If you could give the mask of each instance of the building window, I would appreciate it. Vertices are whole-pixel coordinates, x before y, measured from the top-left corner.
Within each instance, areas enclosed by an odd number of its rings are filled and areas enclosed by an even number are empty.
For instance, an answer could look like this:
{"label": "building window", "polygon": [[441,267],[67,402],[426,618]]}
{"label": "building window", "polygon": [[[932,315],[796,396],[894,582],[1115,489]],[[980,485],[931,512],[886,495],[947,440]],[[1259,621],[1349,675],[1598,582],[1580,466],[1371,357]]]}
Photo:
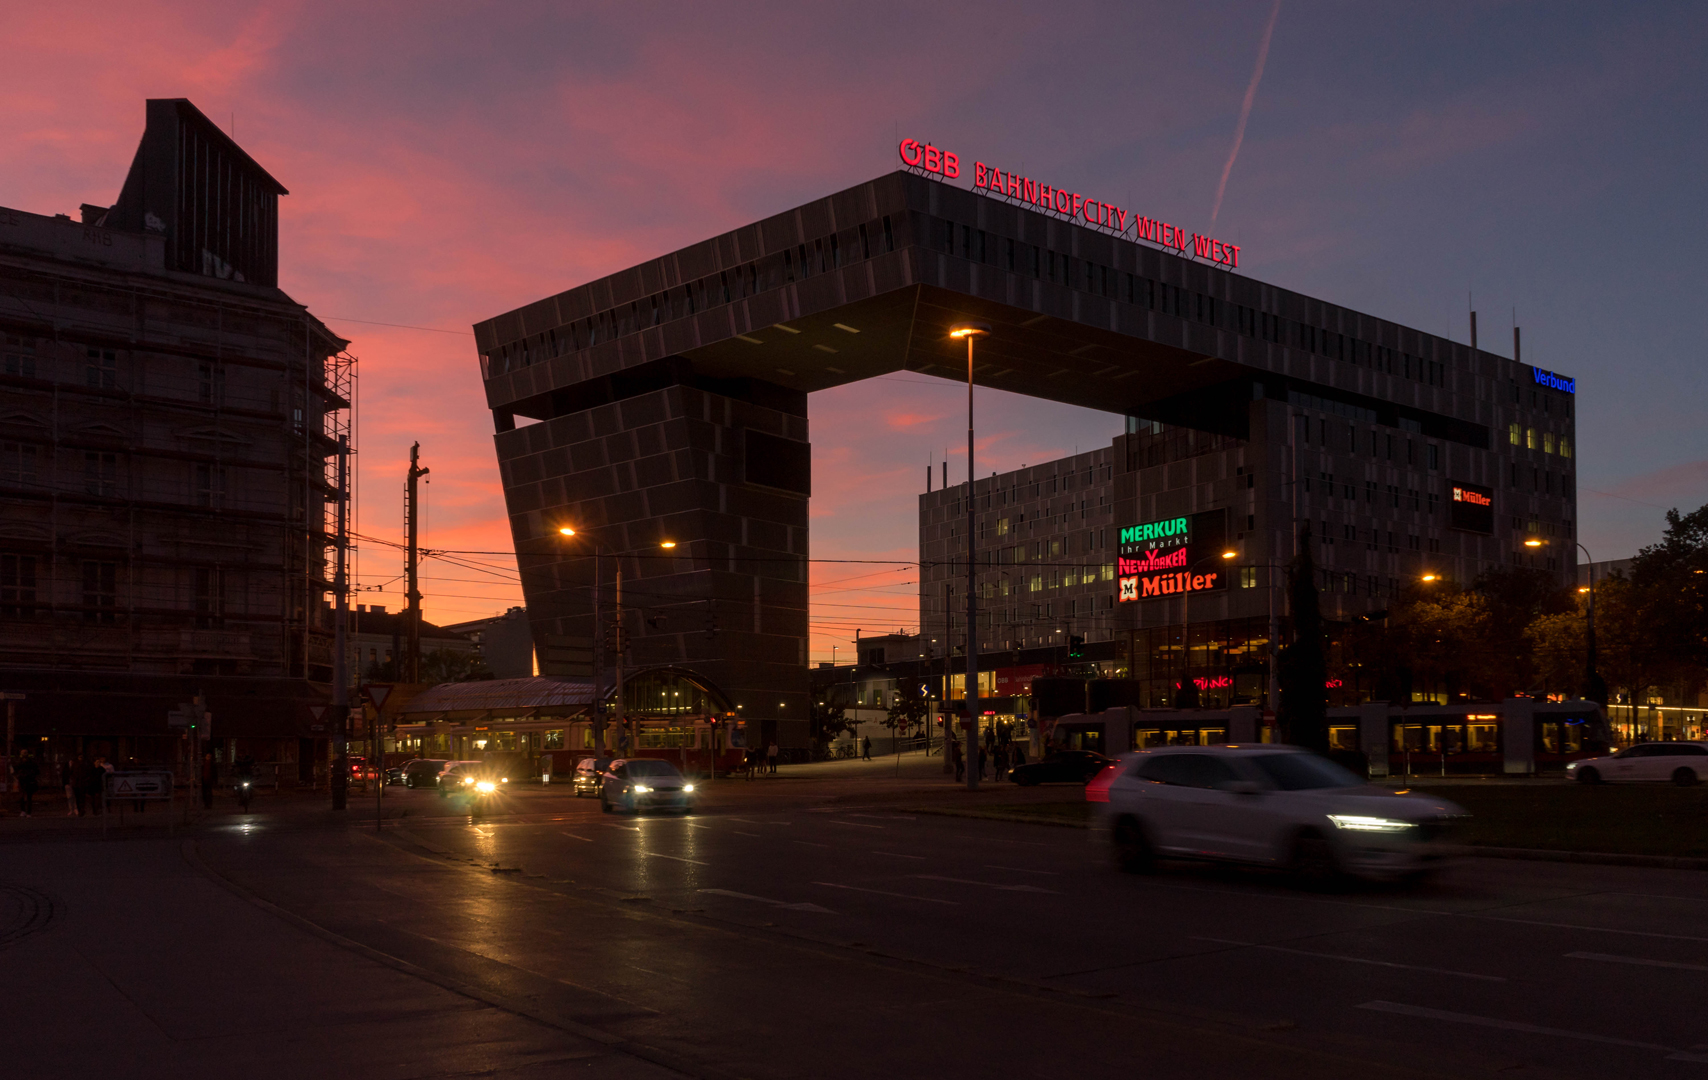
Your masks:
{"label": "building window", "polygon": [[1238,567],[1238,588],[1257,588],[1257,567],[1253,566]]}
{"label": "building window", "polygon": [[33,484],[37,478],[37,463],[38,447],[31,444],[7,442],[0,444],[0,481],[11,484]]}
{"label": "building window", "polygon": [[195,505],[200,507],[215,508],[223,506],[226,486],[226,471],[224,467],[210,464],[197,464],[194,468],[194,493]]}
{"label": "building window", "polygon": [[223,367],[210,363],[198,364],[198,400],[204,405],[219,406],[224,404],[224,389],[225,373]]}
{"label": "building window", "polygon": [[36,376],[37,370],[36,340],[32,337],[6,335],[4,339],[4,374],[32,378]]}
{"label": "building window", "polygon": [[216,567],[203,567],[194,569],[195,605],[197,627],[210,628],[220,626],[223,622],[225,594],[223,571]]}
{"label": "building window", "polygon": [[83,616],[85,621],[110,624],[116,622],[117,578],[117,564],[113,562],[86,560],[82,564],[83,583],[82,600],[84,609]]}
{"label": "building window", "polygon": [[116,453],[86,452],[84,456],[84,488],[86,493],[99,496],[112,496],[116,490]]}
{"label": "building window", "polygon": [[86,383],[89,387],[109,389],[116,388],[116,352],[112,350],[104,350],[91,347],[86,350]]}
{"label": "building window", "polygon": [[0,615],[26,618],[33,615],[37,596],[37,557],[32,555],[0,554]]}
{"label": "building window", "polygon": [[1537,449],[1538,445],[1537,431],[1533,428],[1526,428],[1526,449]]}

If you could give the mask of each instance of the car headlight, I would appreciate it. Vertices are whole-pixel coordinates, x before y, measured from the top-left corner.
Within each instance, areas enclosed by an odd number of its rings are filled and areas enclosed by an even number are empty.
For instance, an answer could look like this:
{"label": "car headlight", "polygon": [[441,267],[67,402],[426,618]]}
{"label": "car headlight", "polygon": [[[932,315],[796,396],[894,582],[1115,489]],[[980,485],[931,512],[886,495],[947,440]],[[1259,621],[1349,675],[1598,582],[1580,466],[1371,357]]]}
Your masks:
{"label": "car headlight", "polygon": [[501,777],[501,782],[507,783],[509,778],[507,777]]}
{"label": "car headlight", "polygon": [[475,785],[478,792],[485,794],[489,794],[496,791],[496,785],[489,781],[481,781]]}
{"label": "car headlight", "polygon": [[632,790],[634,793],[641,794],[649,793],[653,790],[649,786],[637,784],[633,786]]}
{"label": "car headlight", "polygon": [[695,790],[695,786],[691,783],[685,783],[682,789],[685,793],[691,793]]}
{"label": "car headlight", "polygon": [[1331,815],[1327,817],[1337,827],[1344,830],[1386,833],[1395,833],[1402,832],[1413,827],[1411,822],[1372,816],[1356,815]]}

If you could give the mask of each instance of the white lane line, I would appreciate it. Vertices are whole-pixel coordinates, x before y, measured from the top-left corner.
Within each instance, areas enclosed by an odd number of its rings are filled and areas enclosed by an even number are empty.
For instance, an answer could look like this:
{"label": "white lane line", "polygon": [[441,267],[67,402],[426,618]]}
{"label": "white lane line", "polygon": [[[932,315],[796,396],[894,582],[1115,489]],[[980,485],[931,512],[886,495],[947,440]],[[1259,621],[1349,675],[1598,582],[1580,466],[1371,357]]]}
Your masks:
{"label": "white lane line", "polygon": [[1664,961],[1589,952],[1572,952],[1564,955],[1568,958],[1672,969],[1708,972],[1708,965]]}
{"label": "white lane line", "polygon": [[653,852],[641,852],[644,856],[661,858],[704,866],[709,864],[703,861],[669,855]]}
{"label": "white lane line", "polygon": [[1059,872],[1020,868],[1011,867],[992,864],[986,864],[986,868],[1002,870],[1006,871],[1048,876],[1060,876]]}
{"label": "white lane line", "polygon": [[565,831],[560,831],[560,834],[583,842],[594,842],[589,839]]}
{"label": "white lane line", "polygon": [[753,838],[760,838],[758,834],[749,833],[737,830],[732,830],[737,835]]}
{"label": "white lane line", "polygon": [[913,876],[919,879],[978,886],[1003,891],[1023,892],[1045,894],[1060,895],[1055,891],[1028,885],[1010,885],[936,875],[927,875],[922,874]]}
{"label": "white lane line", "polygon": [[795,840],[791,842],[805,846],[824,847],[828,847],[831,845],[805,841]]}
{"label": "white lane line", "polygon": [[851,813],[845,816],[863,818],[873,820],[901,820],[910,821],[917,820],[915,817],[903,815],[878,815]]}
{"label": "white lane line", "polygon": [[862,823],[832,819],[829,823],[847,826],[883,830],[883,826],[870,825]]}
{"label": "white lane line", "polygon": [[1708,1062],[1708,1054],[1677,1051],[1667,1046],[1594,1034],[1408,1005],[1378,1000],[1364,1003],[1354,1007],[1360,1009],[1546,1036],[1656,1051],[1667,1053],[1670,1060]]}
{"label": "white lane line", "polygon": [[782,821],[760,821],[736,817],[731,817],[726,820],[735,821],[755,825],[784,826],[792,825],[792,822]]}
{"label": "white lane line", "polygon": [[1681,935],[1656,932],[1562,923],[1469,913],[1450,913],[1466,918],[1560,929],[1583,931],[1600,934],[1617,934],[1669,940],[1708,943],[1708,937]]}
{"label": "white lane line", "polygon": [[687,827],[693,829],[697,829],[711,831],[711,827],[695,824],[687,823]]}
{"label": "white lane line", "polygon": [[637,832],[641,831],[640,826],[625,826],[608,823],[600,823],[605,827],[629,831],[633,831]]}
{"label": "white lane line", "polygon": [[795,910],[829,914],[836,914],[832,910],[810,903],[792,903],[729,890],[717,889],[699,889],[697,892],[763,903],[787,910]]}
{"label": "white lane line", "polygon": [[949,906],[959,906],[959,902],[922,897],[913,895],[896,893],[841,884],[815,881],[811,883],[816,885],[866,893],[900,898]]}
{"label": "white lane line", "polygon": [[1332,954],[1279,946],[1208,937],[1195,937],[1190,940],[1202,941],[1302,956],[1396,969],[1416,971],[1500,983],[1509,981],[1503,977],[1371,959],[1340,954]]}
{"label": "white lane line", "polygon": [[873,850],[869,853],[898,858],[919,861],[927,861],[925,857],[875,850]]}

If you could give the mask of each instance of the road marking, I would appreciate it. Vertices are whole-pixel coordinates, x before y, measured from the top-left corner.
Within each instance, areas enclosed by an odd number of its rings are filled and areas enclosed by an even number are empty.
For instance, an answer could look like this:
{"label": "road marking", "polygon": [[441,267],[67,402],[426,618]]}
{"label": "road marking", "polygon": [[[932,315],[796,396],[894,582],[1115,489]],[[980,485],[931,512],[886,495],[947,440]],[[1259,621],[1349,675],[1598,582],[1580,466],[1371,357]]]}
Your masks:
{"label": "road marking", "polygon": [[992,864],[985,864],[987,868],[1038,875],[1059,876],[1059,872],[1001,866]]}
{"label": "road marking", "polygon": [[641,831],[640,826],[625,826],[608,823],[600,823],[605,827],[629,831],[633,831],[637,832]]}
{"label": "road marking", "polygon": [[1667,1053],[1670,1060],[1708,1062],[1708,1054],[1677,1051],[1668,1046],[1568,1030],[1420,1007],[1378,1000],[1354,1006],[1359,1009],[1458,1023],[1580,1041],[1636,1048]]}
{"label": "road marking", "polygon": [[823,847],[829,847],[830,845],[819,843],[796,840],[792,841],[792,842],[806,846]]}
{"label": "road marking", "polygon": [[836,883],[820,882],[815,881],[811,884],[822,886],[900,898],[949,906],[959,906],[959,902],[936,899],[858,887]]}
{"label": "road marking", "polygon": [[653,852],[641,852],[645,856],[661,858],[704,866],[709,864],[702,861],[696,860]]}
{"label": "road marking", "polygon": [[836,913],[819,905],[808,903],[792,903],[729,890],[717,889],[699,889],[697,892],[763,903],[787,910],[794,910],[830,914]]}
{"label": "road marking", "polygon": [[594,842],[587,838],[581,837],[575,834],[564,831],[560,831],[560,834],[583,842]]}
{"label": "road marking", "polygon": [[883,826],[870,825],[862,823],[832,819],[829,823],[848,826],[882,830]]}
{"label": "road marking", "polygon": [[910,821],[917,820],[915,817],[903,815],[876,815],[852,813],[847,815],[849,817],[855,817],[864,818],[872,820],[901,820]]}
{"label": "road marking", "polygon": [[890,852],[874,850],[869,853],[918,861],[926,861],[926,857],[916,856]]}
{"label": "road marking", "polygon": [[979,886],[1004,891],[1022,892],[1059,895],[1056,891],[1028,885],[1009,885],[935,875],[912,875],[919,879],[945,882]]}
{"label": "road marking", "polygon": [[1570,924],[1468,913],[1452,913],[1461,915],[1461,917],[1533,926],[1584,931],[1601,934],[1619,934],[1669,940],[1708,943],[1708,937],[1680,935],[1656,932]]}
{"label": "road marking", "polygon": [[1664,961],[1589,952],[1572,952],[1564,955],[1568,958],[1672,969],[1708,972],[1708,965]]}
{"label": "road marking", "polygon": [[1207,937],[1194,937],[1190,940],[1195,940],[1317,958],[1397,969],[1417,971],[1460,977],[1483,981],[1504,983],[1508,981],[1505,977],[1463,972],[1446,969],[1377,960],[1340,954],[1330,954],[1281,946]]}
{"label": "road marking", "polygon": [[690,823],[686,823],[688,828],[712,831],[710,827]]}
{"label": "road marking", "polygon": [[787,826],[793,823],[786,821],[759,821],[731,816],[728,820],[756,825]]}
{"label": "road marking", "polygon": [[753,838],[760,838],[758,834],[747,833],[738,830],[734,830],[735,834],[738,835]]}

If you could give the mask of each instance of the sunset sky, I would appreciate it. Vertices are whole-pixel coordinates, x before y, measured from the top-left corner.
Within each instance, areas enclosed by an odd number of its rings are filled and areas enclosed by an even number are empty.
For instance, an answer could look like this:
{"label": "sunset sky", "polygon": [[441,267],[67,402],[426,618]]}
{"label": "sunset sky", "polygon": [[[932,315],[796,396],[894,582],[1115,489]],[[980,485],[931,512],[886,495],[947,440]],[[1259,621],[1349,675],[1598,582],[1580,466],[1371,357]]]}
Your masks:
{"label": "sunset sky", "polygon": [[[1236,160],[1227,165],[1273,0],[1220,3],[739,4],[407,3],[133,3],[17,5],[7,13],[0,80],[0,204],[47,215],[114,200],[142,130],[145,97],[189,97],[292,191],[282,202],[281,286],[349,339],[361,362],[359,530],[400,538],[403,471],[414,439],[432,470],[424,542],[491,568],[433,563],[425,580],[427,618],[452,623],[519,604],[470,323],[894,169],[899,138],[925,138],[1240,244],[1242,273],[1464,342],[1472,294],[1486,345],[1508,356],[1515,309],[1528,362],[1578,378],[1581,539],[1597,559],[1626,557],[1658,535],[1666,507],[1708,503],[1703,324],[1708,8],[1698,4],[1431,3],[1427,5],[1283,2]],[[964,387],[906,374],[813,397],[815,558],[913,558],[916,501],[927,462],[949,460],[952,479],[964,479]],[[1106,444],[1122,418],[991,393],[980,392],[981,474]],[[815,564],[813,659],[830,659],[831,646],[916,623],[912,570]],[[402,572],[398,553],[370,545],[361,553],[362,584],[377,587]],[[357,599],[402,606],[399,583]],[[1229,178],[1214,228],[1210,218],[1224,170]]]}

